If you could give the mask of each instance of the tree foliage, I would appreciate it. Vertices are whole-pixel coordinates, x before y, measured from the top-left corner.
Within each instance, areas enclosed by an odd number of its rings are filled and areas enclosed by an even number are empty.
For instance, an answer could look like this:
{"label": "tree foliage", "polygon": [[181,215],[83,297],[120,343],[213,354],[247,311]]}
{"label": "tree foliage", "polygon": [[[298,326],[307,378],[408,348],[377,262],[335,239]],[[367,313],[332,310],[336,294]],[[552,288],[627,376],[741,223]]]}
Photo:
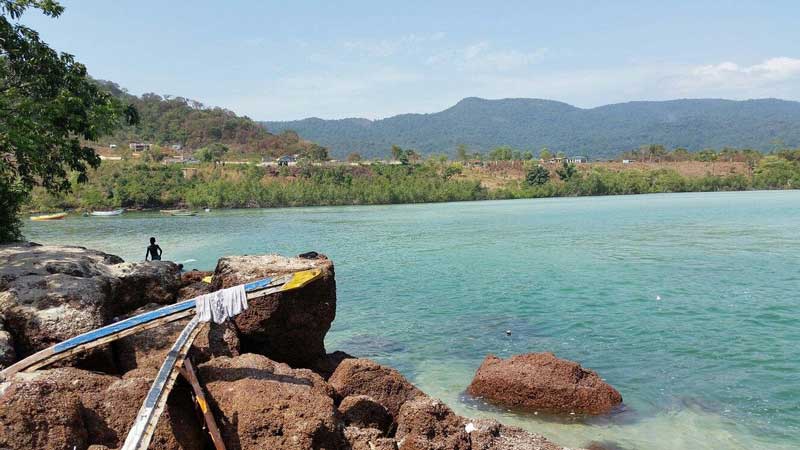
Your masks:
{"label": "tree foliage", "polygon": [[87,169],[98,166],[100,161],[93,149],[85,144],[110,133],[121,125],[125,118],[130,124],[138,118],[134,108],[124,104],[101,89],[88,78],[86,68],[71,55],[55,51],[42,41],[34,30],[15,22],[29,8],[36,8],[47,16],[58,17],[64,9],[56,2],[48,0],[5,0],[0,3],[0,115],[0,190],[3,194],[3,200],[0,204],[0,241],[20,239],[19,225],[16,213],[24,194],[38,184],[50,191],[61,192],[69,190],[72,184],[67,176],[69,172],[76,174],[75,182],[85,182]]}
{"label": "tree foliage", "polygon": [[525,179],[526,183],[530,186],[535,186],[542,185],[548,182],[550,177],[549,171],[545,167],[538,165],[528,172]]}

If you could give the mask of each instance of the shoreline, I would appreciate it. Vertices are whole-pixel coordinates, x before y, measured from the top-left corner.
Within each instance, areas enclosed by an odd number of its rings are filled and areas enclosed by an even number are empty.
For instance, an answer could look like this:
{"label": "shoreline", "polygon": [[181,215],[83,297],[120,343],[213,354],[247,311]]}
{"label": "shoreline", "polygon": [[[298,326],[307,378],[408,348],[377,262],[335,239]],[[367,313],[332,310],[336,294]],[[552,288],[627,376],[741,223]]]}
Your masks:
{"label": "shoreline", "polygon": [[[453,200],[383,203],[346,203],[324,204],[306,204],[300,205],[219,207],[211,208],[211,211],[268,210],[311,208],[342,207],[392,206],[409,205],[425,205],[494,202],[533,200],[595,198],[656,196],[690,194],[737,193],[760,193],[789,192],[800,191],[800,187],[796,188],[754,189],[678,191],[584,195],[568,195],[538,196],[503,198],[486,198],[467,200]],[[149,213],[156,213],[163,210],[176,209],[196,210],[199,214],[206,207],[202,206],[193,207],[182,204],[172,204],[155,207],[142,207],[138,206],[128,207],[103,207],[96,210],[103,210],[121,208],[126,212]],[[58,211],[44,210],[34,210],[25,208],[21,210],[21,215],[42,214],[57,212],[64,212],[81,215],[89,213],[95,209],[89,208],[66,208]]]}

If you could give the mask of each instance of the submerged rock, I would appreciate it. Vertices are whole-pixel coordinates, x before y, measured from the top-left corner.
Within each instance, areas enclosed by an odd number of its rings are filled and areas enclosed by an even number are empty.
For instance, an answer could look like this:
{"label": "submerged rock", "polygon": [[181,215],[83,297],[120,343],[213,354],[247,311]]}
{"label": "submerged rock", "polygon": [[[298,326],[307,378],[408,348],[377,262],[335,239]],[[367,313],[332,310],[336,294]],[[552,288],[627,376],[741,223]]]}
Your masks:
{"label": "submerged rock", "polygon": [[601,379],[596,372],[582,368],[578,363],[558,358],[553,353],[531,353],[514,356],[505,360],[492,355],[486,357],[467,390],[470,395],[481,397],[492,403],[511,408],[558,413],[603,414],[610,412],[622,402],[622,397],[616,390]]}
{"label": "submerged rock", "polygon": [[324,256],[313,259],[289,258],[277,255],[222,257],[217,264],[212,284],[212,290],[236,285],[268,277],[278,276],[302,270],[321,269],[324,276],[299,290],[271,295],[249,303],[249,309],[235,318],[235,323],[238,330],[243,352],[262,354],[276,361],[284,362],[294,367],[313,368],[319,359],[326,356],[324,338],[334,320],[336,311],[336,288],[333,263]]}

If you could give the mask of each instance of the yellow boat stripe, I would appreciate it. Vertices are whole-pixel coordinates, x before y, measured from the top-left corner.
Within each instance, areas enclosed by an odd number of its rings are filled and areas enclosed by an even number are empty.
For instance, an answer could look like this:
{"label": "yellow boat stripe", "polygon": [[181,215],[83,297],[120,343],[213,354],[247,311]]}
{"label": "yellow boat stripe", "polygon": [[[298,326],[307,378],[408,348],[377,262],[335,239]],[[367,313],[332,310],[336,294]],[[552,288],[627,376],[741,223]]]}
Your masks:
{"label": "yellow boat stripe", "polygon": [[283,285],[283,290],[290,290],[303,287],[304,286],[320,277],[322,275],[322,271],[319,269],[314,269],[310,270],[302,271],[294,273],[291,279],[287,283]]}

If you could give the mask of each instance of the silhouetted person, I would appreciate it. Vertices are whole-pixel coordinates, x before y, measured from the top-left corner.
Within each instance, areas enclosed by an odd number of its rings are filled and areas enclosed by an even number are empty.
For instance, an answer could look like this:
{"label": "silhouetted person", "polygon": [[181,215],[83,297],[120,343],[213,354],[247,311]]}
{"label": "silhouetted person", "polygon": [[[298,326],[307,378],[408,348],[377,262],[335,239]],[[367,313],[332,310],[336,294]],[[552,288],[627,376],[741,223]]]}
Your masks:
{"label": "silhouetted person", "polygon": [[145,259],[147,262],[148,258],[154,261],[161,260],[162,249],[155,243],[156,239],[152,236],[150,239],[150,244],[147,248],[146,257]]}

